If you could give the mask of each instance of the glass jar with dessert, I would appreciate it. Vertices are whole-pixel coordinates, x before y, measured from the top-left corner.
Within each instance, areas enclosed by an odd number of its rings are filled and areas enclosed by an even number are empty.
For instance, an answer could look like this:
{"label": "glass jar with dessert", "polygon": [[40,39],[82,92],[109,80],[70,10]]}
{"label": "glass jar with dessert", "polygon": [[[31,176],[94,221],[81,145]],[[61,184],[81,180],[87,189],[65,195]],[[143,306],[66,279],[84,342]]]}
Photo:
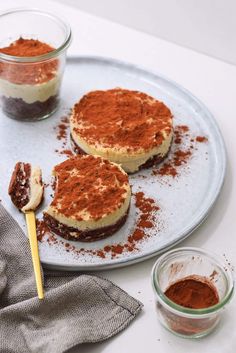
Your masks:
{"label": "glass jar with dessert", "polygon": [[187,338],[197,338],[205,336],[214,330],[220,320],[223,310],[233,296],[234,290],[234,282],[232,274],[227,264],[218,256],[210,253],[199,248],[187,248],[177,248],[166,253],[160,257],[154,265],[152,272],[152,283],[157,301],[157,312],[159,320],[163,326],[176,335]]}
{"label": "glass jar with dessert", "polygon": [[19,9],[6,12],[0,15],[0,98],[3,111],[7,116],[18,120],[35,121],[47,118],[57,109],[59,102],[59,94],[66,58],[66,53],[71,41],[71,31],[69,26],[65,22],[51,14],[37,10],[31,9]]}

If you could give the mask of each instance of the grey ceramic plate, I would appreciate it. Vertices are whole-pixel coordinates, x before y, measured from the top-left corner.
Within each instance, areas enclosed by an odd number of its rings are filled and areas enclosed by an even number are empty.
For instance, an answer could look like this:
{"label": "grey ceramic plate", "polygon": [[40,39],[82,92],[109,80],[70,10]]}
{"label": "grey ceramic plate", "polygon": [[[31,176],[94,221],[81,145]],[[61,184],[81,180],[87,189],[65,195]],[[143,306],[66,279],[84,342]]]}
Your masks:
{"label": "grey ceramic plate", "polygon": [[[5,206],[25,230],[24,217],[11,205],[7,193],[7,187],[13,166],[17,161],[22,160],[41,165],[45,182],[49,181],[52,166],[66,158],[55,153],[55,149],[60,148],[61,144],[56,138],[55,127],[62,116],[66,114],[71,106],[86,92],[96,89],[104,89],[120,87],[142,91],[153,96],[167,104],[173,112],[175,125],[188,125],[190,129],[190,137],[207,136],[208,143],[194,143],[194,151],[186,166],[181,167],[180,175],[174,179],[167,176],[161,177],[152,175],[152,170],[142,171],[130,177],[134,192],[142,190],[156,201],[161,209],[156,215],[156,226],[148,232],[150,237],[137,245],[139,249],[135,252],[126,252],[114,258],[107,257],[102,259],[95,255],[78,255],[73,252],[67,252],[63,244],[49,245],[46,239],[40,244],[40,254],[42,263],[48,267],[72,270],[98,270],[125,266],[152,257],[170,248],[191,234],[207,216],[219,195],[224,179],[226,163],[224,143],[220,132],[212,115],[204,105],[190,93],[175,83],[159,74],[152,73],[136,66],[115,60],[96,57],[77,57],[68,59],[62,90],[63,101],[60,110],[49,119],[35,123],[22,123],[0,116],[0,140],[1,162],[0,185],[0,196]],[[77,248],[81,247],[92,250],[100,249],[107,245],[114,244],[125,241],[134,228],[137,217],[134,199],[132,199],[130,214],[126,223],[119,232],[107,239],[88,244],[76,242],[69,242]],[[38,215],[50,200],[51,191],[47,189],[44,203]],[[186,145],[190,142],[184,141]]]}

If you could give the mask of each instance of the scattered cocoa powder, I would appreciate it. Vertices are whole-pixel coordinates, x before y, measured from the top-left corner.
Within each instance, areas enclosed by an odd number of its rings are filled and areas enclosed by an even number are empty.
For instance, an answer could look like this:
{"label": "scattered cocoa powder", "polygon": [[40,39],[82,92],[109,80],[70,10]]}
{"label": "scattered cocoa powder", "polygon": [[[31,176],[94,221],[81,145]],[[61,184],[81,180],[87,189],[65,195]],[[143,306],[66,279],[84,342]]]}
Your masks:
{"label": "scattered cocoa powder", "polygon": [[174,141],[176,145],[177,144],[181,144],[182,141],[181,138],[177,138],[177,136]]}
{"label": "scattered cocoa powder", "polygon": [[66,132],[67,130],[67,125],[63,123],[62,123],[58,125],[59,132],[57,136],[57,139],[60,140],[65,139],[67,134]]}
{"label": "scattered cocoa powder", "polygon": [[103,251],[101,250],[97,250],[96,252],[97,256],[99,256],[101,258],[105,258],[105,255]]}
{"label": "scattered cocoa powder", "polygon": [[174,152],[173,160],[174,166],[181,166],[182,164],[186,164],[188,160],[192,153],[190,150],[185,151],[179,150],[178,150]]}
{"label": "scattered cocoa powder", "polygon": [[74,156],[73,152],[71,150],[67,149],[63,150],[59,152],[61,155],[64,155],[68,157],[69,158]]}
{"label": "scattered cocoa powder", "polygon": [[138,223],[138,227],[145,228],[151,228],[153,227],[153,223],[149,218],[151,217],[147,214],[142,214],[139,219],[141,220]]}
{"label": "scattered cocoa powder", "polygon": [[184,151],[182,150],[175,150],[177,151],[173,152],[172,157],[166,162],[158,169],[154,169],[153,172],[154,175],[159,175],[163,176],[166,175],[170,176],[175,177],[179,174],[177,168],[177,167],[182,166],[182,165],[187,163],[188,160],[192,154],[191,150]]}
{"label": "scattered cocoa powder", "polygon": [[213,271],[210,275],[209,277],[211,281],[214,281],[216,276],[218,275],[218,272],[215,270],[213,270]]}
{"label": "scattered cocoa powder", "polygon": [[103,250],[106,252],[112,251],[111,250],[111,246],[105,246]]}
{"label": "scattered cocoa powder", "polygon": [[141,191],[135,194],[136,200],[135,205],[140,209],[138,210],[142,211],[142,214],[147,214],[151,212],[151,211],[158,210],[159,208],[159,207],[155,205],[155,203],[154,199],[150,198],[146,198],[143,191],[142,193]]}
{"label": "scattered cocoa powder", "polygon": [[136,242],[134,241],[138,241],[144,238],[145,234],[143,230],[138,228],[133,232],[133,234],[128,237],[128,241],[131,243]]}
{"label": "scattered cocoa powder", "polygon": [[170,164],[171,163],[166,162],[159,168],[161,169],[153,169],[153,174],[156,175],[166,176],[170,176],[174,177],[178,175],[178,173],[175,167]]}
{"label": "scattered cocoa powder", "polygon": [[111,248],[111,252],[114,254],[122,254],[124,249],[124,246],[120,244],[115,244],[117,245],[112,245]]}
{"label": "scattered cocoa powder", "polygon": [[57,134],[56,136],[58,140],[63,140],[63,143],[66,144],[68,136],[67,135],[67,131],[69,127],[69,120],[68,116],[62,116],[59,123],[54,129],[55,129]]}
{"label": "scattered cocoa powder", "polygon": [[55,149],[55,152],[60,155],[64,155],[68,157],[70,157],[74,156],[73,152],[72,151],[69,147],[69,134],[70,136],[69,129],[69,117],[67,116],[62,116],[59,123],[54,127],[55,133],[56,131],[56,136],[57,140],[61,142],[61,148],[59,149]]}
{"label": "scattered cocoa powder", "polygon": [[181,167],[187,164],[193,153],[197,148],[195,142],[206,142],[208,141],[207,137],[202,136],[192,137],[190,129],[187,125],[177,125],[174,129],[173,144],[172,142],[171,150],[168,157],[160,166],[153,169],[153,175],[166,176],[170,176],[174,178],[178,176],[182,171]]}
{"label": "scattered cocoa powder", "polygon": [[102,249],[95,250],[83,249],[85,248],[78,249],[74,246],[58,238],[49,232],[49,230],[45,224],[43,220],[37,221],[37,228],[38,240],[42,241],[44,236],[47,234],[48,235],[47,242],[50,244],[61,244],[68,250],[79,256],[86,254],[96,255],[97,256],[104,259],[108,256],[114,258],[119,255],[126,251],[129,252],[138,251],[139,247],[138,246],[140,242],[149,236],[144,230],[148,228],[154,227],[155,223],[155,211],[160,210],[153,199],[149,197],[145,197],[144,193],[140,191],[134,194],[135,198],[135,206],[139,209],[140,213],[137,220],[135,228],[131,234],[130,234],[125,242],[109,245],[104,246]]}
{"label": "scattered cocoa powder", "polygon": [[[227,257],[226,258],[226,254],[223,254],[223,255],[225,259],[225,261],[232,272],[234,272],[234,267]],[[227,271],[229,269],[226,267],[223,268]]]}
{"label": "scattered cocoa powder", "polygon": [[201,143],[209,141],[208,140],[208,138],[204,136],[197,136],[196,139],[196,141]]}
{"label": "scattered cocoa powder", "polygon": [[175,144],[180,144],[182,143],[183,135],[188,132],[189,132],[189,127],[185,125],[179,125],[174,128],[174,136],[173,140]]}
{"label": "scattered cocoa powder", "polygon": [[178,125],[176,128],[177,133],[178,131],[181,132],[186,132],[184,133],[189,132],[189,127],[186,125]]}
{"label": "scattered cocoa powder", "polygon": [[188,161],[191,157],[193,152],[194,147],[193,144],[194,140],[192,137],[190,140],[192,142],[186,145],[186,138],[189,142],[190,131],[189,127],[186,125],[177,125],[174,129],[173,144],[172,142],[171,150],[168,157],[166,161],[159,165],[161,166],[153,168],[153,175],[166,176],[170,176],[174,178],[180,174],[180,170],[179,167],[186,165]]}
{"label": "scattered cocoa powder", "polygon": [[135,198],[135,206],[139,209],[140,213],[133,233],[129,235],[126,242],[110,246],[106,246],[102,249],[104,256],[106,253],[110,253],[112,258],[116,257],[116,256],[121,254],[126,251],[131,252],[138,250],[138,243],[144,239],[148,237],[148,235],[145,231],[145,228],[150,228],[154,227],[153,216],[154,212],[160,209],[152,198],[146,198],[143,192],[138,192],[134,194]]}

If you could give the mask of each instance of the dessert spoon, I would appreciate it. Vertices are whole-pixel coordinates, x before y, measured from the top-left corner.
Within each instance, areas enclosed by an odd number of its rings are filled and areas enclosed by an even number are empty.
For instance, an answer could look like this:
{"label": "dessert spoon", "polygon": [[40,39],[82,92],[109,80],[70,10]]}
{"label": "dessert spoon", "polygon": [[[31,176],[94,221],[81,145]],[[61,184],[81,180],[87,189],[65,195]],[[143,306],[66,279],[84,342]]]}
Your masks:
{"label": "dessert spoon", "polygon": [[39,300],[44,298],[44,294],[42,277],[40,261],[37,238],[36,225],[35,211],[38,207],[42,200],[44,188],[42,183],[41,170],[39,167],[33,167],[28,163],[18,162],[15,166],[11,179],[9,186],[8,192],[14,205],[22,212],[25,214],[29,241],[30,243],[31,253],[35,277],[38,296]]}

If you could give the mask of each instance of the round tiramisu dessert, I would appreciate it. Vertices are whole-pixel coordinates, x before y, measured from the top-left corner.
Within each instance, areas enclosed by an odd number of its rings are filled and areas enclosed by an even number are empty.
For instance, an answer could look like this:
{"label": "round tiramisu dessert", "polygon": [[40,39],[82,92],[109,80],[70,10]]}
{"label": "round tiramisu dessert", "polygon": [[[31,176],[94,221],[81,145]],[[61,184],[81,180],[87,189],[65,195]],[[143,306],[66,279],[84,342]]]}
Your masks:
{"label": "round tiramisu dessert", "polygon": [[21,211],[24,212],[34,210],[39,206],[42,201],[43,197],[44,187],[43,188],[41,169],[38,167],[34,167],[28,163],[18,162],[15,166],[11,179],[9,186],[8,192],[14,205]]}
{"label": "round tiramisu dessert", "polygon": [[[46,117],[56,109],[58,102],[58,97],[61,80],[61,75],[59,61],[58,59],[44,60],[36,62],[31,62],[31,58],[48,54],[56,49],[51,46],[36,39],[28,39],[20,38],[6,47],[0,49],[0,96],[4,112],[9,116],[21,120],[36,120],[43,117]],[[29,62],[12,62],[8,57],[13,57],[26,60],[28,58]]]}
{"label": "round tiramisu dessert", "polygon": [[99,155],[113,162],[120,164],[125,171],[129,173],[135,172],[142,168],[147,168],[162,161],[168,153],[171,143],[173,134],[172,119],[172,115],[169,109],[165,104],[146,94],[141,92],[118,88],[104,91],[100,90],[90,92],[84,96],[79,102],[74,105],[70,119],[71,136],[73,149],[78,153],[85,154]]}
{"label": "round tiramisu dessert", "polygon": [[125,222],[129,211],[131,192],[127,174],[122,169],[120,166],[98,156],[84,155],[71,158],[54,167],[53,174],[55,177],[55,192],[54,199],[44,213],[44,220],[51,231],[67,239],[89,242],[101,239],[109,236],[116,232]]}

